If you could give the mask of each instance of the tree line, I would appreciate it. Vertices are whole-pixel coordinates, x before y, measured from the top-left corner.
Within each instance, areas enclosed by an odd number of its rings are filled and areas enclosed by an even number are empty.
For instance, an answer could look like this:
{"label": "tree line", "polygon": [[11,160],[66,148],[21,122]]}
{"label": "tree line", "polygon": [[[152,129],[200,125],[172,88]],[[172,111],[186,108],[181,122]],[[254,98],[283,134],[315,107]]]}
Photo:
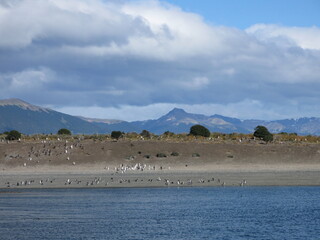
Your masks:
{"label": "tree line", "polygon": [[[254,131],[253,136],[257,138],[266,142],[270,142],[273,141],[273,134],[269,132],[269,130],[264,126],[257,126]],[[191,136],[209,138],[212,134],[209,130],[209,129],[204,126],[197,124],[198,125],[194,125],[190,128],[189,135]],[[13,130],[9,132],[5,132],[2,134],[6,135],[5,139],[8,140],[19,140],[21,137],[21,133],[15,130]],[[110,136],[112,137],[110,138],[117,140],[125,136],[125,133],[121,131],[112,131]],[[57,134],[60,135],[72,135],[71,131],[65,128],[63,128],[58,130]],[[153,134],[146,130],[143,130],[139,135],[143,138],[147,139],[151,137],[152,135]],[[168,131],[167,131],[162,134],[167,137],[171,137],[175,135],[175,133]]]}

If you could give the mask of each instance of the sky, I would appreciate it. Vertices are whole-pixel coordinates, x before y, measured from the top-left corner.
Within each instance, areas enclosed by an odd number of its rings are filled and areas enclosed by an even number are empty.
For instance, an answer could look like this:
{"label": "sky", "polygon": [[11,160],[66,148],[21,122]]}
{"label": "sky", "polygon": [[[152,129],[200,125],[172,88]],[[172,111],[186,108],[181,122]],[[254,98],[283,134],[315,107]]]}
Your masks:
{"label": "sky", "polygon": [[217,114],[244,119],[262,119],[269,120],[305,117],[320,117],[320,1],[316,0],[203,0],[199,1],[189,0],[36,0],[0,0],[0,99],[18,98],[36,105],[48,107],[68,114],[96,118],[118,119],[130,121],[159,118],[175,107],[184,109],[188,112],[210,115]]}

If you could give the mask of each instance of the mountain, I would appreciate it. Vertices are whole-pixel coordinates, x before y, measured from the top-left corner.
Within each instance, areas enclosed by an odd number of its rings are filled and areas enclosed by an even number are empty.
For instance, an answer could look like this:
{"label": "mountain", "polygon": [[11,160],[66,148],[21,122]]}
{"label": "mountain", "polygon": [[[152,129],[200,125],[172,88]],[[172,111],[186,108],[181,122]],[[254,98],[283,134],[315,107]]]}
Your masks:
{"label": "mountain", "polygon": [[208,128],[211,132],[232,133],[252,133],[257,125],[264,125],[273,133],[285,132],[292,133],[294,132],[300,135],[320,135],[320,118],[309,118],[289,119],[269,121],[261,120],[242,120],[215,114],[211,116],[199,114],[188,113],[182,109],[176,108],[160,118],[154,120],[150,120],[129,122],[118,120],[102,119],[78,117],[65,114],[46,108],[39,107],[28,103],[18,99],[9,99],[5,100],[0,100],[0,132],[9,131],[15,129],[25,134],[46,133],[44,134],[55,133],[62,128],[66,128],[70,130],[75,134],[111,133],[111,131],[136,132],[139,133],[144,129],[156,134],[161,134],[166,131],[170,131],[176,133],[188,133],[191,126],[196,124],[200,124]]}
{"label": "mountain", "polygon": [[58,112],[53,110],[32,105],[23,101],[19,99],[9,99],[5,100],[0,100],[0,132],[9,131],[14,129],[19,131],[25,134],[30,134],[43,133],[48,134],[52,133],[56,134],[58,130],[62,128],[66,128],[72,131],[72,133],[77,134],[84,133],[82,134],[98,133],[101,131],[100,128],[88,122],[76,117]]}
{"label": "mountain", "polygon": [[201,124],[208,128],[212,131],[221,132],[234,132],[238,129],[230,123],[220,118],[214,116],[210,117],[200,114],[194,114],[188,113],[181,109],[175,108],[167,114],[163,116],[156,120],[152,120],[144,121],[132,122],[141,129],[145,129],[154,133],[160,134],[166,131],[169,131],[177,133],[189,132],[190,127],[196,124]]}
{"label": "mountain", "polygon": [[[300,135],[320,135],[320,118],[310,118],[288,119],[271,121],[259,120],[241,120],[236,118],[232,118],[220,115],[214,115],[210,116],[188,113],[181,109],[176,108],[158,119],[154,120],[139,121],[128,123],[123,121],[122,126],[109,125],[109,128],[116,130],[125,131],[122,127],[125,126],[130,129],[136,128],[132,131],[140,132],[144,129],[156,134],[161,134],[166,131],[170,131],[176,133],[188,133],[192,125],[200,124],[208,128],[211,132],[230,133],[250,133],[254,132],[254,128],[259,125],[265,125],[271,132],[276,133],[285,132],[292,133],[296,133]],[[127,124],[131,125],[129,128]]]}
{"label": "mountain", "polygon": [[258,120],[241,120],[236,118],[232,118],[216,114],[211,116],[207,116],[205,115],[188,113],[182,109],[174,108],[170,112],[156,120],[150,120],[130,122],[123,122],[114,124],[110,123],[108,125],[108,129],[130,132],[134,131],[139,133],[144,129],[156,134],[161,134],[166,131],[170,131],[176,133],[188,133],[192,125],[200,124],[208,128],[211,132],[232,133],[250,133],[254,132],[254,128],[259,125],[265,125],[271,132],[276,133],[284,132],[293,133],[297,133],[301,135],[306,135],[310,134],[315,135],[320,135],[320,118],[310,118],[290,119],[270,121]]}

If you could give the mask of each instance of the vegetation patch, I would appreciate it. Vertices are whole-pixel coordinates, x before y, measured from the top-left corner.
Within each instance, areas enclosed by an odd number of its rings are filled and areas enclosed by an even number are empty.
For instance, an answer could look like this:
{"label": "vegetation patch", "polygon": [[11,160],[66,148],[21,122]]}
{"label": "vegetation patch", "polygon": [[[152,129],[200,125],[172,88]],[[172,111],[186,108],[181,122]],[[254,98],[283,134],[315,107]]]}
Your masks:
{"label": "vegetation patch", "polygon": [[150,138],[151,137],[151,133],[149,131],[145,130],[144,130],[139,134],[143,137],[146,138]]}
{"label": "vegetation patch", "polygon": [[117,140],[123,136],[123,133],[120,131],[112,131],[111,134],[111,138],[113,139],[117,139]]}
{"label": "vegetation patch", "polygon": [[156,156],[156,157],[161,158],[165,158],[168,156],[166,154],[162,153],[158,153]]}
{"label": "vegetation patch", "polygon": [[65,128],[60,129],[57,133],[59,135],[71,135],[71,131]]}
{"label": "vegetation patch", "polygon": [[266,142],[270,142],[273,141],[273,135],[269,132],[267,128],[263,126],[257,126],[255,129],[255,131],[253,135],[256,137],[261,139]]}
{"label": "vegetation patch", "polygon": [[210,131],[205,127],[201,125],[195,125],[190,128],[190,135],[196,136],[209,137],[210,137]]}
{"label": "vegetation patch", "polygon": [[181,155],[177,152],[173,152],[172,151],[171,156],[175,156],[174,157]]}
{"label": "vegetation patch", "polygon": [[15,130],[12,130],[12,131],[5,133],[7,134],[6,139],[7,140],[19,140],[21,137],[21,133]]}
{"label": "vegetation patch", "polygon": [[176,134],[175,133],[168,131],[167,131],[162,134],[166,137],[172,137]]}

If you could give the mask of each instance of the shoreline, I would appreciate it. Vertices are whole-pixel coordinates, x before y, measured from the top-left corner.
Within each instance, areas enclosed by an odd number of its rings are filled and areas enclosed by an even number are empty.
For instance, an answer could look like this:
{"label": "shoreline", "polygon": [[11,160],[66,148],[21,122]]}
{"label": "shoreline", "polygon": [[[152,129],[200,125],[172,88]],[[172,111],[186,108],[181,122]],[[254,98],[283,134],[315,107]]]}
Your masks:
{"label": "shoreline", "polygon": [[320,186],[320,170],[308,170],[280,171],[261,170],[259,171],[172,171],[136,173],[119,173],[85,172],[45,172],[27,173],[25,172],[0,174],[0,189],[4,189],[51,188],[103,188],[158,187],[223,187],[268,186]]}
{"label": "shoreline", "polygon": [[287,144],[229,143],[185,142],[180,143],[148,141],[106,141],[78,140],[69,141],[16,142],[8,144],[0,144],[0,189],[12,188],[16,189],[25,188],[53,188],[106,187],[160,187],[211,186],[215,187],[222,186],[320,186],[320,144],[293,145]]}

